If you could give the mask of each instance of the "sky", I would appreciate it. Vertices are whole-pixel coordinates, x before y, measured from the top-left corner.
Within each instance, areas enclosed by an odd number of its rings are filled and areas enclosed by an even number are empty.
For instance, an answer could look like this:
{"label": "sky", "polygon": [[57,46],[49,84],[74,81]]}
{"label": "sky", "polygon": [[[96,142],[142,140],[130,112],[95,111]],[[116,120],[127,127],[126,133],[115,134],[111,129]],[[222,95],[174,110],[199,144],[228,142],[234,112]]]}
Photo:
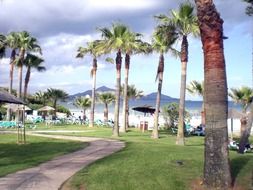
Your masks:
{"label": "sky", "polygon": [[[87,56],[83,59],[76,59],[77,50],[79,46],[86,46],[86,43],[100,38],[100,34],[97,30],[98,27],[110,27],[113,22],[121,22],[129,26],[133,32],[143,33],[143,40],[150,42],[153,31],[157,23],[154,19],[154,15],[163,14],[170,14],[171,9],[177,9],[181,0],[130,0],[126,1],[114,0],[59,0],[55,1],[49,0],[2,0],[0,3],[0,33],[7,34],[13,31],[21,31],[25,30],[38,39],[40,45],[43,51],[44,65],[47,69],[47,72],[39,73],[33,70],[28,89],[29,93],[34,93],[39,90],[44,91],[48,88],[57,88],[65,90],[70,95],[91,89],[91,82],[90,73],[92,61],[91,57]],[[252,17],[245,15],[245,10],[246,4],[237,0],[213,0],[224,21],[224,34],[229,38],[224,43],[224,49],[227,73],[228,88],[252,85],[251,67],[252,59]],[[135,55],[131,57],[131,62],[129,78],[129,84],[134,84],[139,90],[143,90],[145,94],[157,91],[157,84],[155,81],[159,55],[154,53],[150,55]],[[180,89],[181,66],[180,59],[174,58],[171,54],[166,54],[165,59],[165,67],[162,93],[174,97],[179,97]],[[204,76],[203,71],[203,53],[200,38],[189,37],[189,59],[187,71],[187,83],[193,80],[202,81]],[[115,88],[116,76],[115,65],[104,62],[107,56],[103,56],[98,59],[97,82],[97,88],[104,85],[111,88]],[[0,61],[0,86],[8,86],[9,78],[9,61],[8,56]],[[15,71],[14,88],[18,88],[17,69]],[[186,99],[198,100],[202,98],[187,94]],[[124,79],[124,68],[122,71],[122,82]],[[115,58],[116,53],[112,53],[110,57]],[[180,47],[180,41],[175,47]]]}

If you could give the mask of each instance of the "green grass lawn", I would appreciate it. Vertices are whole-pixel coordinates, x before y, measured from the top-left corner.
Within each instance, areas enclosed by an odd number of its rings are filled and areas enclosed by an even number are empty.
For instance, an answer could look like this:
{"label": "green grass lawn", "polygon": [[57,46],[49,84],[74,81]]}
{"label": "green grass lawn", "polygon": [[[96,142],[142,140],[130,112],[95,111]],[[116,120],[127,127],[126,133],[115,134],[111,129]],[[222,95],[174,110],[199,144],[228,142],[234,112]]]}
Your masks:
{"label": "green grass lawn", "polygon": [[61,155],[71,152],[75,151],[84,147],[88,144],[80,142],[61,140],[52,139],[39,137],[27,136],[27,144],[16,144],[16,134],[0,134],[0,175],[1,177],[14,172],[27,168],[35,166],[46,161],[50,160],[55,157]]}
{"label": "green grass lawn", "polygon": [[[150,132],[143,133],[135,129],[131,129],[131,131],[122,135],[118,139],[126,142],[126,148],[112,155],[98,161],[88,167],[83,169],[71,178],[63,187],[69,189],[81,189],[104,190],[137,190],[141,189],[150,190],[184,190],[191,189],[191,182],[201,179],[203,172],[203,163],[204,137],[190,137],[186,138],[186,146],[182,147],[174,145],[176,137],[165,131],[160,133],[160,139],[156,140],[150,138]],[[251,188],[252,179],[253,157],[253,153],[248,153],[244,155],[240,155],[231,150],[230,154],[232,173],[233,178],[236,184],[241,186],[246,190]],[[78,136],[85,136],[111,138],[112,128],[91,128],[75,125],[46,127],[42,125],[32,131],[43,130],[45,134],[49,130],[60,130],[79,131],[66,133],[56,132],[58,134]],[[250,142],[253,142],[252,137]]]}
{"label": "green grass lawn", "polygon": [[[176,137],[171,135],[164,130],[160,135],[161,139],[155,140],[150,138],[150,132],[141,133],[137,130],[133,129],[129,132],[122,135],[119,139],[126,142],[126,148],[108,157],[98,161],[88,167],[83,169],[71,178],[65,186],[68,189],[81,189],[83,187],[94,190],[137,190],[141,189],[150,190],[184,190],[191,189],[190,184],[197,179],[201,179],[203,171],[203,163],[204,137],[190,137],[186,138],[186,146],[182,147],[175,145]],[[252,180],[253,157],[253,153],[248,153],[244,155],[239,155],[234,151],[230,151],[232,174],[235,183],[241,186],[245,189],[250,189]],[[104,137],[111,138],[112,128],[90,128],[84,127],[80,133],[61,133],[66,135]],[[73,130],[81,127],[77,126],[69,126],[68,129]],[[63,127],[56,126],[50,129],[62,129]]]}

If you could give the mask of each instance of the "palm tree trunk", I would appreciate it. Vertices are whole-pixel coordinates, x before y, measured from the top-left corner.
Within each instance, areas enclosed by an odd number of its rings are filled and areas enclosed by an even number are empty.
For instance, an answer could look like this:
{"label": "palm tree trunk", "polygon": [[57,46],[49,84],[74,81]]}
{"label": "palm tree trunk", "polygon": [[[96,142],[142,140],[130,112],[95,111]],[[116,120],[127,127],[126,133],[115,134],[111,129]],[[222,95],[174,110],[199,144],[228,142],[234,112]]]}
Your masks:
{"label": "palm tree trunk", "polygon": [[118,137],[119,135],[119,116],[120,100],[120,94],[121,78],[121,62],[122,64],[121,50],[118,50],[117,56],[116,59],[116,82],[115,99],[115,104],[114,119],[113,136]]}
{"label": "palm tree trunk", "polygon": [[127,97],[127,102],[126,115],[126,132],[128,130],[129,126],[129,100]]}
{"label": "palm tree trunk", "polygon": [[[16,55],[16,51],[14,48],[11,53],[10,62],[10,68],[9,83],[10,81],[9,85],[9,89],[8,90],[10,94],[12,94],[13,84],[13,78],[14,66],[14,62]],[[11,119],[11,110],[9,107],[7,110],[7,120],[10,121]]]}
{"label": "palm tree trunk", "polygon": [[24,91],[24,100],[26,101],[27,92],[29,80],[30,80],[31,68],[29,65],[27,68],[27,70],[25,78]]}
{"label": "palm tree trunk", "polygon": [[21,98],[22,94],[22,79],[23,67],[23,63],[25,52],[26,51],[22,48],[20,51],[20,58],[19,73],[19,88],[17,96],[19,98]]}
{"label": "palm tree trunk", "polygon": [[[249,115],[241,118],[240,120],[241,124],[240,136],[239,147],[238,153],[243,154],[244,154],[245,147],[248,142],[249,144],[249,138],[251,131],[253,116],[253,104],[251,104],[251,111]],[[246,114],[246,109],[244,112],[245,116]]]}
{"label": "palm tree trunk", "polygon": [[[240,135],[239,148],[238,153],[243,154],[244,152],[245,146],[248,142],[248,138],[244,138],[247,137],[248,134],[247,129],[247,117],[245,116],[246,117],[242,117],[240,120],[241,126]],[[250,135],[250,132],[249,133]]]}
{"label": "palm tree trunk", "polygon": [[188,57],[188,45],[187,36],[184,35],[183,38],[181,46],[181,84],[180,93],[179,112],[179,117],[178,130],[176,144],[179,145],[185,145],[184,136],[184,124],[185,106],[185,100],[186,82],[187,67]]}
{"label": "palm tree trunk", "polygon": [[227,96],[227,84],[224,53],[223,48],[223,21],[220,17],[219,13],[217,12],[212,0],[195,0],[197,7],[197,11],[204,53],[204,84],[205,90],[204,95],[204,99],[206,118],[205,140],[204,179],[204,184],[207,189],[228,189],[231,185],[231,177],[229,161],[228,141],[227,122],[228,103]]}
{"label": "palm tree trunk", "polygon": [[204,102],[202,105],[201,118],[201,122],[202,126],[205,126],[206,122],[204,121],[206,120],[205,117],[205,113]]}
{"label": "palm tree trunk", "polygon": [[90,118],[89,127],[94,127],[94,119],[95,103],[95,96],[96,82],[96,78],[97,64],[97,60],[95,57],[93,60],[93,61],[92,78],[93,76],[92,92],[91,107]]}
{"label": "palm tree trunk", "polygon": [[159,81],[158,82],[158,86],[156,102],[156,106],[154,122],[154,127],[152,133],[152,138],[157,139],[159,138],[158,130],[159,116],[160,105],[161,97],[162,84],[163,80],[164,64],[164,57],[162,53],[161,54],[159,59],[159,63],[157,73]]}
{"label": "palm tree trunk", "polygon": [[104,122],[108,122],[108,104],[105,104],[104,115]]}
{"label": "palm tree trunk", "polygon": [[56,116],[56,109],[57,103],[57,99],[53,100],[53,106],[55,110],[54,111],[54,116]]}
{"label": "palm tree trunk", "polygon": [[130,64],[130,55],[128,54],[126,54],[125,59],[125,78],[124,89],[123,106],[122,114],[123,118],[123,125],[124,126],[120,127],[120,132],[121,132],[125,133],[127,128],[128,128],[127,123],[127,113],[128,95],[127,97],[128,85],[129,70]]}

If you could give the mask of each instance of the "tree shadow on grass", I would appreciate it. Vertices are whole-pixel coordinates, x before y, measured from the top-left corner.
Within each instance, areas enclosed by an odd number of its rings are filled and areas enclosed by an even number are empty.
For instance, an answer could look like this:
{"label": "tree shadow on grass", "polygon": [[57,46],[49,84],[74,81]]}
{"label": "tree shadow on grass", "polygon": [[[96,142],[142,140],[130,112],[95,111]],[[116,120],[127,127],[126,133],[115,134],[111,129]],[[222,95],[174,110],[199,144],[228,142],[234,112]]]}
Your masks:
{"label": "tree shadow on grass", "polygon": [[236,180],[236,179],[238,175],[239,174],[241,169],[243,169],[244,166],[247,165],[247,164],[250,160],[252,157],[246,155],[242,155],[242,156],[235,158],[231,160],[231,170],[232,184],[234,187]]}

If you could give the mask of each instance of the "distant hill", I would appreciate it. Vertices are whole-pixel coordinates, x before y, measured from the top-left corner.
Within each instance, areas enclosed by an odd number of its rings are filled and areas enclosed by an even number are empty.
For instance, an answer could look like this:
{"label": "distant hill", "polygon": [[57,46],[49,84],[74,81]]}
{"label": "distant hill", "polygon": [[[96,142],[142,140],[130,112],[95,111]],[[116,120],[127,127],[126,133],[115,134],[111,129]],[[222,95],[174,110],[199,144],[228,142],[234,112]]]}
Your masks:
{"label": "distant hill", "polygon": [[[152,92],[154,93],[151,93],[142,97],[142,98],[139,99],[143,100],[156,100],[157,94],[157,92]],[[161,101],[179,101],[179,99],[175,98],[173,98],[169,96],[162,94],[161,95]]]}
{"label": "distant hill", "polygon": [[[87,91],[79,93],[72,95],[71,95],[67,98],[70,100],[76,99],[74,98],[84,96],[88,95],[91,96],[92,92],[92,90],[87,90]],[[109,88],[105,86],[102,86],[96,89],[96,93],[109,92],[114,92],[114,89]]]}

